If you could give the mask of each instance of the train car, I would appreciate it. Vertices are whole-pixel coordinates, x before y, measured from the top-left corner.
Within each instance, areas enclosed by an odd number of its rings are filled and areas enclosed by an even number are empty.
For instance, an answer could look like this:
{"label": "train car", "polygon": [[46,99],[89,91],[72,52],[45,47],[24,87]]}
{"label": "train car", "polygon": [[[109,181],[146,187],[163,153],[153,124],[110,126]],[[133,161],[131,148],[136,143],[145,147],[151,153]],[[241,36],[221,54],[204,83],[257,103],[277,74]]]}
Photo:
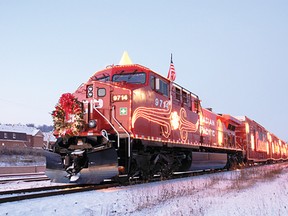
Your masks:
{"label": "train car", "polygon": [[280,143],[281,147],[281,156],[282,160],[286,161],[288,158],[287,154],[288,146],[288,145],[285,141],[281,140],[280,139],[281,145]]}
{"label": "train car", "polygon": [[271,156],[273,161],[280,161],[287,160],[287,143],[286,143],[282,140],[277,137],[276,135],[272,134],[271,135]]}
{"label": "train car", "polygon": [[236,131],[236,139],[239,144],[243,146],[244,152],[244,156],[245,162],[252,164],[255,163],[263,163],[276,161],[283,160],[287,160],[287,144],[276,136],[268,131],[261,125],[255,121],[251,119],[246,116],[236,118],[242,123],[238,127]]}

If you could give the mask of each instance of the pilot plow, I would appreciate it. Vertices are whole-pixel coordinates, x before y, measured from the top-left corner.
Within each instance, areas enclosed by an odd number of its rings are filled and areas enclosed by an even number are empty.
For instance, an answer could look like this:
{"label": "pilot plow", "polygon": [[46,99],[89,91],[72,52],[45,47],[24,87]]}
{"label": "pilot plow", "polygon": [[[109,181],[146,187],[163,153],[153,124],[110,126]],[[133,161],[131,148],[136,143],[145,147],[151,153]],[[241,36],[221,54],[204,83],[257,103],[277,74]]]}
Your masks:
{"label": "pilot plow", "polygon": [[54,182],[68,183],[87,184],[98,184],[104,181],[104,179],[109,179],[114,177],[118,175],[118,164],[117,153],[114,147],[95,149],[90,151],[86,150],[76,150],[69,152],[65,154],[58,154],[53,152],[47,151],[45,152],[46,162],[46,175]]}

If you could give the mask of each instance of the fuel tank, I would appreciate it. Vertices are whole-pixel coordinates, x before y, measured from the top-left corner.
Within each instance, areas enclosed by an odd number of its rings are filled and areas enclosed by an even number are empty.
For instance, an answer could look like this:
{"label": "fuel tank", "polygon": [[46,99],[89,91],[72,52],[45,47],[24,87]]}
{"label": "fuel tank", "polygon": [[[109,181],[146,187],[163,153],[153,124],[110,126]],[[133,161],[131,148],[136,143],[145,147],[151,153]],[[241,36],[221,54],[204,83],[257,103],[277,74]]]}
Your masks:
{"label": "fuel tank", "polygon": [[215,169],[222,169],[226,166],[227,162],[227,154],[225,153],[220,153],[202,152],[192,152],[192,162],[189,170],[192,171],[200,170]]}

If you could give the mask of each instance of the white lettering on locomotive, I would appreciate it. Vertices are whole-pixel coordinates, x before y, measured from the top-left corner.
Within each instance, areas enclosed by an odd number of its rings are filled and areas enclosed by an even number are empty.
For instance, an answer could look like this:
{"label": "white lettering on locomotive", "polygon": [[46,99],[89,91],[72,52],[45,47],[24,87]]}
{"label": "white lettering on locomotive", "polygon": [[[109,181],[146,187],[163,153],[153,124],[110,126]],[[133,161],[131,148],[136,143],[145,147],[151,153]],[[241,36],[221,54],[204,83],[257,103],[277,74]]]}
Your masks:
{"label": "white lettering on locomotive", "polygon": [[215,137],[215,130],[214,130],[210,128],[208,128],[204,126],[200,126],[200,133],[203,135],[211,136]]}
{"label": "white lettering on locomotive", "polygon": [[162,99],[156,98],[155,99],[155,106],[158,107],[168,109],[169,107],[170,101],[163,101]]}
{"label": "white lettering on locomotive", "polygon": [[207,125],[215,126],[215,121],[205,116],[201,116],[201,118],[200,119],[202,124],[205,123],[203,124]]}

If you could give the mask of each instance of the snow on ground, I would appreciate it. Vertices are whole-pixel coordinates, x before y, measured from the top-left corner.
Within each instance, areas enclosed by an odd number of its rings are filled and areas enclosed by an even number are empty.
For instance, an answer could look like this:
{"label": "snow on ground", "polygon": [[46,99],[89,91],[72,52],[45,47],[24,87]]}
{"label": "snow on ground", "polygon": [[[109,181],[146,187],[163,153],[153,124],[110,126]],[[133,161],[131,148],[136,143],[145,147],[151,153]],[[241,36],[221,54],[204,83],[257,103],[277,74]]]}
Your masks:
{"label": "snow on ground", "polygon": [[[43,187],[59,185],[66,185],[63,183],[54,183],[48,180],[46,181],[41,181],[31,182],[15,181],[5,184],[0,185],[0,192],[2,191],[6,191],[18,189],[34,188],[39,187]],[[20,177],[6,178],[0,177],[0,181],[2,179],[7,179],[20,178],[23,176],[18,176]],[[44,175],[40,177],[44,177],[46,175]],[[0,212],[0,216],[2,216],[1,213],[1,211]],[[38,175],[37,177],[39,177]],[[1,207],[0,209],[1,210]]]}
{"label": "snow on ground", "polygon": [[0,163],[0,167],[21,166],[44,166],[46,165],[44,157],[32,155],[8,155],[2,154],[4,155],[1,155]]}
{"label": "snow on ground", "polygon": [[137,185],[126,186],[67,195],[56,196],[48,198],[42,198],[24,201],[0,204],[0,215],[11,215],[15,216],[30,215],[80,215],[82,216],[99,215],[194,215],[222,216],[229,215],[257,215],[262,216],[269,215],[288,215],[288,164],[275,165],[279,168],[275,170],[275,166],[267,166],[260,168],[252,168],[244,170],[229,172],[212,174],[203,176],[194,177]]}

